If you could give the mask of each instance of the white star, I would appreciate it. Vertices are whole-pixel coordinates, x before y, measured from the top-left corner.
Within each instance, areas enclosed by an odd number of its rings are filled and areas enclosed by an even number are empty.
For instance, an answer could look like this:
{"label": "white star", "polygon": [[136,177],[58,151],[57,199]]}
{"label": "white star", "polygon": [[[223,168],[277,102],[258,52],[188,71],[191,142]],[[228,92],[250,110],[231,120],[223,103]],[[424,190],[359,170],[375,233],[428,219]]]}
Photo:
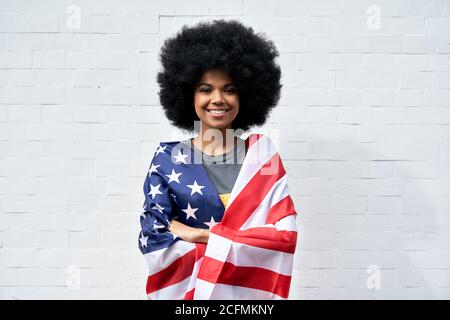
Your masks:
{"label": "white star", "polygon": [[159,191],[159,187],[162,185],[160,184],[156,186],[154,186],[151,184],[150,183],[151,191],[147,194],[152,196],[152,199],[154,199],[154,197],[158,194],[163,194],[163,193]]}
{"label": "white star", "polygon": [[181,162],[185,164],[186,164],[186,162],[185,158],[189,156],[187,155],[183,155],[181,152],[181,150],[178,150],[178,155],[174,156],[175,160],[176,158],[175,162]]}
{"label": "white star", "polygon": [[201,186],[197,184],[196,180],[195,180],[193,185],[187,185],[190,189],[191,187],[191,195],[192,195],[197,192],[202,195],[203,195],[201,189],[202,188],[206,187],[205,186]]}
{"label": "white star", "polygon": [[177,202],[176,197],[174,194],[170,194],[173,198],[175,202]]}
{"label": "white star", "polygon": [[143,211],[140,216],[144,218],[145,220],[146,216],[146,211]]}
{"label": "white star", "polygon": [[142,248],[143,247],[147,247],[148,236],[144,237],[142,231],[141,233],[141,238],[139,239],[141,243]]}
{"label": "white star", "polygon": [[181,210],[185,212],[187,217],[186,216],[186,220],[190,218],[188,217],[194,217],[192,218],[197,219],[194,213],[199,209],[197,208],[191,208],[190,204],[189,203],[188,201],[188,205],[187,209],[185,209]]}
{"label": "white star", "polygon": [[177,173],[175,172],[173,168],[172,171],[171,175],[165,175],[170,178],[169,179],[168,183],[172,182],[173,181],[180,183],[180,182],[178,178],[182,173],[183,172]]}
{"label": "white star", "polygon": [[159,146],[155,153],[156,153],[155,156],[156,156],[160,153],[164,153],[165,150],[167,146],[162,147],[160,144]]}
{"label": "white star", "polygon": [[154,222],[153,227],[153,229],[160,229],[165,228],[165,225],[160,225],[155,223],[157,222]]}
{"label": "white star", "polygon": [[160,165],[154,165],[152,162],[151,167],[148,172],[149,173],[149,177],[150,176],[152,172],[158,172],[157,169]]}
{"label": "white star", "polygon": [[210,227],[208,228],[210,229],[216,225],[217,224],[219,223],[215,221],[213,217],[212,216],[210,222],[203,222]]}
{"label": "white star", "polygon": [[158,203],[155,203],[155,206],[152,208],[157,210],[161,213],[163,213],[163,209],[165,208],[161,207]]}

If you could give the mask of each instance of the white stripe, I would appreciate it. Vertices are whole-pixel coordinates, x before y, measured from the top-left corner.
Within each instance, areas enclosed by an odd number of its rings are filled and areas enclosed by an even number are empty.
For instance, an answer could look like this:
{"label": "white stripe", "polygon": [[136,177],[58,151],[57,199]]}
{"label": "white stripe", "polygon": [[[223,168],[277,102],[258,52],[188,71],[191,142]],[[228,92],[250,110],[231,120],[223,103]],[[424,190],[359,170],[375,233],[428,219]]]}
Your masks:
{"label": "white stripe", "polygon": [[209,300],[212,292],[214,289],[215,285],[209,282],[199,279],[197,279],[196,286],[194,293],[194,300]]}
{"label": "white stripe", "polygon": [[212,300],[216,300],[220,299],[227,300],[285,300],[284,298],[273,293],[265,291],[252,288],[238,286],[234,286],[225,284],[216,284],[214,289],[210,298]]}
{"label": "white stripe", "polygon": [[265,163],[267,163],[277,151],[272,141],[266,135],[262,135],[248,150],[245,158],[229,198],[227,208],[229,207],[234,200]]}
{"label": "white stripe", "polygon": [[250,216],[245,223],[241,226],[240,230],[244,230],[256,226],[264,225],[266,222],[267,216],[271,207],[289,195],[289,190],[287,184],[287,176],[285,175],[276,182],[268,192],[265,197],[257,208]]}
{"label": "white stripe", "polygon": [[226,261],[237,266],[243,266],[263,268],[281,274],[291,277],[293,264],[293,254],[283,252],[264,248],[261,248],[234,242]]}
{"label": "white stripe", "polygon": [[180,240],[170,246],[170,247],[151,252],[144,254],[149,270],[149,275],[154,274],[166,268],[177,259],[182,256],[194,249],[196,244]]}
{"label": "white stripe", "polygon": [[280,232],[281,230],[286,231],[292,231],[297,232],[296,216],[295,214],[291,214],[278,221],[279,222],[275,223],[275,226]]}
{"label": "white stripe", "polygon": [[226,238],[213,233],[210,233],[207,246],[205,253],[205,256],[221,261],[226,261],[227,256],[230,249],[232,245],[232,241]]}
{"label": "white stripe", "polygon": [[[290,276],[292,272],[293,260],[293,255],[289,253],[257,247],[245,244],[234,242],[224,237],[215,234],[211,234],[209,240],[213,239],[211,246],[214,245],[214,250],[211,250],[204,255],[222,262],[228,262],[238,266],[260,267],[278,273],[285,275]],[[231,246],[230,250],[225,250],[222,248],[227,248],[230,244]]]}
{"label": "white stripe", "polygon": [[190,281],[190,277],[189,277],[184,280],[167,287],[161,289],[153,292],[147,295],[148,300],[179,300],[184,298],[187,291],[187,288]]}
{"label": "white stripe", "polygon": [[195,262],[191,278],[190,277],[190,282],[188,286],[187,291],[188,292],[195,288],[197,279],[197,277],[199,270],[204,258],[202,257],[197,261]]}
{"label": "white stripe", "polygon": [[296,218],[297,217],[293,214],[290,215],[285,217],[278,221],[275,225],[273,224],[267,224],[259,226],[257,226],[258,228],[263,227],[270,228],[274,228],[278,231],[290,231],[297,232]]}

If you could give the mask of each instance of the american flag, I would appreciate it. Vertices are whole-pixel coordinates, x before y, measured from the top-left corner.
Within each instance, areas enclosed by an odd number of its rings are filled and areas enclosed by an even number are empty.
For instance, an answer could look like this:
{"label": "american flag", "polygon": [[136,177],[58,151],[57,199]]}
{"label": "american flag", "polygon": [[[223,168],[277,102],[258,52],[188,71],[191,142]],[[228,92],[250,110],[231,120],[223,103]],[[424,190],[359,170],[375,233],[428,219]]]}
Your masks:
{"label": "american flag", "polygon": [[[286,172],[276,148],[268,136],[261,134],[252,134],[245,140],[248,150],[226,206],[221,200],[214,185],[202,164],[196,162],[190,149],[180,148],[180,142],[162,142],[156,151],[144,183],[145,203],[140,219],[141,227],[139,238],[139,247],[145,258],[149,269],[146,290],[148,299],[288,299],[294,256],[297,241],[296,212],[288,189]],[[172,218],[193,227],[210,229],[208,244],[185,242],[167,229]]]}

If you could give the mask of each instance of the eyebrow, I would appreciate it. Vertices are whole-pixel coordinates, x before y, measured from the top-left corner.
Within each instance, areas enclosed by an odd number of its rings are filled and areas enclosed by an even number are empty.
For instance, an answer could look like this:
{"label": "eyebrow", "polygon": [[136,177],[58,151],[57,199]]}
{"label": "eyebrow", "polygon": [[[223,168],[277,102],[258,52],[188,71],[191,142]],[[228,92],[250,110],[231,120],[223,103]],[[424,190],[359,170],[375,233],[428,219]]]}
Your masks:
{"label": "eyebrow", "polygon": [[[211,86],[213,85],[203,82],[202,82],[197,85],[199,86],[204,85]],[[224,87],[232,85],[235,86],[235,83],[228,83],[224,85]]]}

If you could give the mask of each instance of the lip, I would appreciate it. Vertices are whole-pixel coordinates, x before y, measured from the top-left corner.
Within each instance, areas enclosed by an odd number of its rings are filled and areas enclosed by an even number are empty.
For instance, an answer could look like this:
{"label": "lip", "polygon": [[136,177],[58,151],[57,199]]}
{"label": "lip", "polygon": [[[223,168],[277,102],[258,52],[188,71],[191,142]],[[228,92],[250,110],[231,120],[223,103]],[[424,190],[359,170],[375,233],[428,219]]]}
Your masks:
{"label": "lip", "polygon": [[217,115],[212,113],[208,111],[208,109],[205,109],[206,112],[212,117],[216,118],[220,118],[224,117],[227,113],[228,111],[229,113],[230,109],[209,109],[211,111],[215,110],[220,111],[225,111],[225,113],[221,114],[217,114]]}

